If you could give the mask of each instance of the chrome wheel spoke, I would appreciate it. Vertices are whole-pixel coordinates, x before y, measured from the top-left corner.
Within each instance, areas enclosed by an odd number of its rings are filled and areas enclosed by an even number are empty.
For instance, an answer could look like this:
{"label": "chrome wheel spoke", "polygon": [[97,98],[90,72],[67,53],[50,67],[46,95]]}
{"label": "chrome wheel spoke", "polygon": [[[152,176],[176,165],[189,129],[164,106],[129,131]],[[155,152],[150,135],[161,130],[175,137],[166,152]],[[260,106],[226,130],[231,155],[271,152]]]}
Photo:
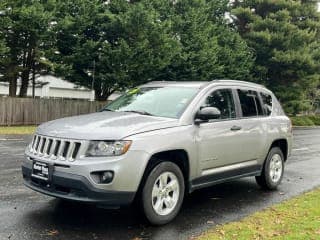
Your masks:
{"label": "chrome wheel spoke", "polygon": [[279,170],[282,166],[282,165],[281,161],[277,161],[276,166]]}
{"label": "chrome wheel spoke", "polygon": [[159,177],[160,183],[160,187],[161,189],[165,188],[166,184],[167,186],[167,181],[168,175],[167,174],[164,174],[160,175],[160,179]]}
{"label": "chrome wheel spoke", "polygon": [[169,191],[174,191],[178,189],[176,188],[180,187],[178,185],[178,181],[176,180],[172,180],[166,185],[168,186],[166,186]]}
{"label": "chrome wheel spoke", "polygon": [[155,184],[155,186],[153,188],[152,192],[152,196],[160,197],[158,196],[160,196],[160,192],[161,190],[159,186],[160,185]]}
{"label": "chrome wheel spoke", "polygon": [[163,199],[158,199],[155,205],[154,204],[154,209],[157,211],[161,212],[163,208]]}
{"label": "chrome wheel spoke", "polygon": [[172,208],[173,204],[174,206],[175,200],[174,202],[173,198],[169,197],[165,197],[167,198],[164,198],[164,202],[165,204],[168,208]]}

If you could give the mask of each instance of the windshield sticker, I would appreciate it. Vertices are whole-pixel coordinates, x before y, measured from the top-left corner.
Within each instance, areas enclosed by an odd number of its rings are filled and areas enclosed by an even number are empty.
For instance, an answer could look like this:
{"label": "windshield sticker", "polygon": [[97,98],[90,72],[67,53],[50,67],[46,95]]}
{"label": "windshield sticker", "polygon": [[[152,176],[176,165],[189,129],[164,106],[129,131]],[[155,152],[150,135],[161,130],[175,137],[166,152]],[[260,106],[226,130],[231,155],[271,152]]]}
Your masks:
{"label": "windshield sticker", "polygon": [[127,93],[131,95],[134,94],[138,93],[140,90],[139,88],[136,88],[132,89]]}

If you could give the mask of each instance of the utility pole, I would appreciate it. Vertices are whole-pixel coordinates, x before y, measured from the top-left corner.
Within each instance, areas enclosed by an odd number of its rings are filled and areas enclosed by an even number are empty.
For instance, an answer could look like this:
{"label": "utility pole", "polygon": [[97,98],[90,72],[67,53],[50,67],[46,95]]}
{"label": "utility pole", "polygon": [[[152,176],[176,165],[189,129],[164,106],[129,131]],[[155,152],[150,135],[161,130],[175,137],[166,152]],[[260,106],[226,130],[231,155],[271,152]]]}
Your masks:
{"label": "utility pole", "polygon": [[33,63],[32,70],[32,98],[35,98],[35,73],[36,75],[35,70],[36,72],[35,67],[35,63]]}
{"label": "utility pole", "polygon": [[95,93],[94,89],[95,79],[95,58],[93,61],[93,65],[92,80],[92,84],[91,89],[93,94],[93,98],[92,101],[96,100],[95,99]]}

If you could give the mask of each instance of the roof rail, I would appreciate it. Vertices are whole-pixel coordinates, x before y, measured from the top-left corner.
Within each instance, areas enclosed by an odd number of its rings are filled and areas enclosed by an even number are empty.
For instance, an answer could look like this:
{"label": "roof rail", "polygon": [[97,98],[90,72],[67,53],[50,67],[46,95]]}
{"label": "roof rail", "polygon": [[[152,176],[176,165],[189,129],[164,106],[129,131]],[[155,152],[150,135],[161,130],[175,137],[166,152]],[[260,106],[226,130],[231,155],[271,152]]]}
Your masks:
{"label": "roof rail", "polygon": [[262,87],[264,88],[266,87],[261,84],[256,83],[252,82],[238,80],[228,79],[215,79],[211,81],[210,82],[210,83],[219,82],[227,82],[231,83],[234,82],[232,83],[248,84],[254,86]]}

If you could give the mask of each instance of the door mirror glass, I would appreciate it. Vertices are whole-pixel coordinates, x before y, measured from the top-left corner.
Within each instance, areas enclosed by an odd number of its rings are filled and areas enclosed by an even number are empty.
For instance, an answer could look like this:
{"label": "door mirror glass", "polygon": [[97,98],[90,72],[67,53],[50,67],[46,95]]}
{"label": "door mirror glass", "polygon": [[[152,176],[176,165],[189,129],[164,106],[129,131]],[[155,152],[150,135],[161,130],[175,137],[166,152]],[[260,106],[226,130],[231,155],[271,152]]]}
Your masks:
{"label": "door mirror glass", "polygon": [[204,121],[208,121],[212,119],[219,119],[221,117],[221,113],[219,109],[215,107],[204,107],[200,109],[196,116],[196,120],[197,119]]}

